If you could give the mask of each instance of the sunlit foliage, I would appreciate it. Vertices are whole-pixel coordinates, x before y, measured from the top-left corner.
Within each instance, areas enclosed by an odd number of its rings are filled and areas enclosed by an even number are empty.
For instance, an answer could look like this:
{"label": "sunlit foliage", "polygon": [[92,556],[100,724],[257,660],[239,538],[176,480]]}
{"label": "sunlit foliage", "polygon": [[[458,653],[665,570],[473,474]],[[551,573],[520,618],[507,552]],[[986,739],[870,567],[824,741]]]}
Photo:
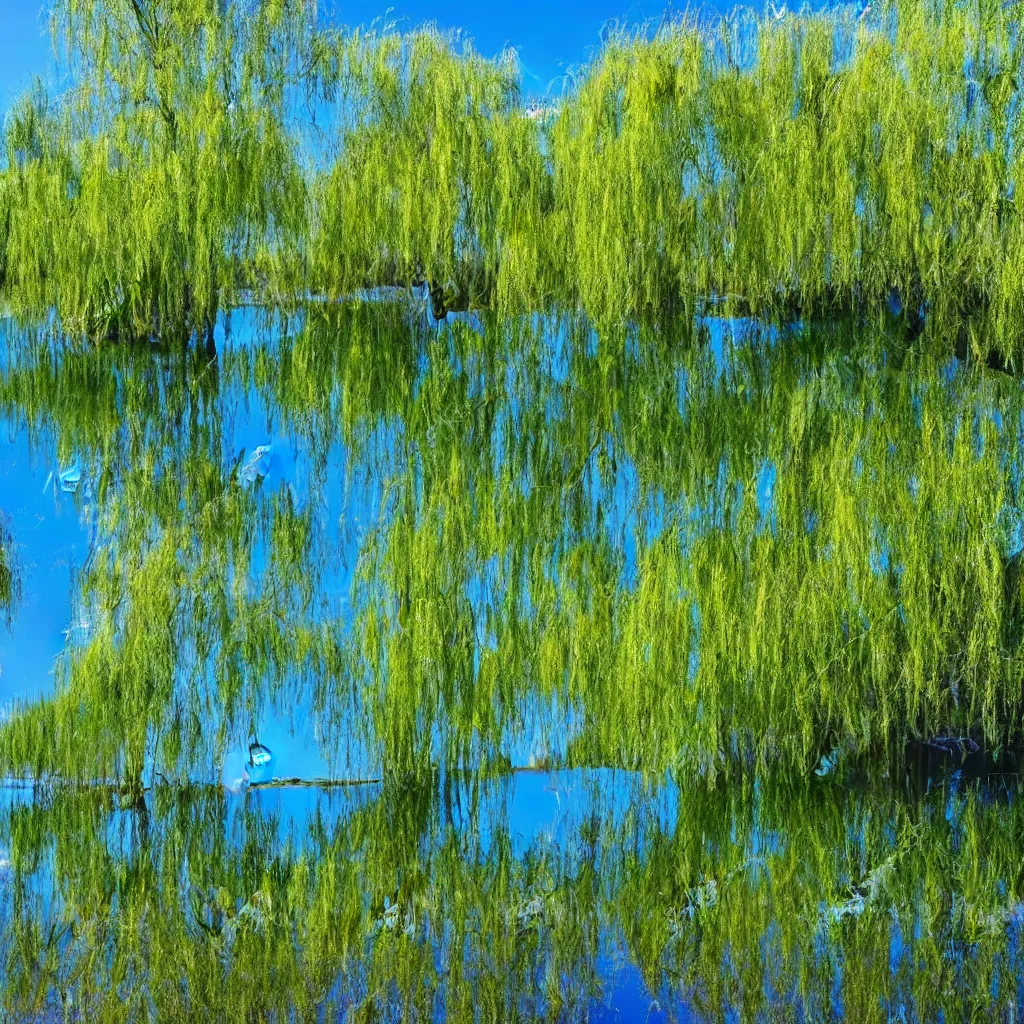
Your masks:
{"label": "sunlit foliage", "polygon": [[[945,340],[926,333],[899,364],[888,354],[894,332],[845,322],[775,332],[734,320],[600,333],[575,318],[450,324],[438,330],[403,306],[376,303],[310,310],[296,333],[228,352],[221,361],[112,348],[70,354],[51,344],[13,360],[0,385],[0,404],[32,431],[54,429],[62,453],[75,453],[97,484],[99,543],[77,583],[93,629],[61,657],[57,695],[21,709],[0,730],[0,754],[10,772],[143,782],[153,770],[174,778],[206,773],[230,739],[255,730],[263,712],[303,701],[324,751],[341,774],[415,773],[509,763],[536,749],[571,763],[709,775],[757,764],[809,772],[834,748],[867,759],[937,735],[975,736],[994,749],[1019,740],[1022,643],[1019,503],[1021,394],[1005,380],[937,357]],[[275,489],[244,481],[245,455],[226,447],[223,431],[241,401],[270,408],[309,459],[309,477]],[[332,462],[344,464],[342,506],[368,505],[362,526],[329,528],[317,506]],[[347,584],[343,605],[333,601],[343,551]]]}
{"label": "sunlit foliage", "polygon": [[5,288],[18,308],[56,309],[68,328],[96,335],[180,335],[196,328],[211,333],[220,305],[229,302],[266,249],[301,229],[303,209],[302,159],[288,130],[292,91],[305,71],[308,14],[305,2],[222,3],[217,0],[114,0],[60,0],[53,10],[53,26],[72,87],[57,103],[37,88],[10,112],[7,125],[7,163],[0,206],[5,222]]}
{"label": "sunlit foliage", "polygon": [[[173,3],[60,1],[54,16],[72,89],[56,100],[37,87],[7,118],[7,166],[0,178],[0,264],[6,298],[22,311],[57,311],[67,327],[97,336],[208,334],[218,312],[246,294],[277,305],[389,285],[427,288],[436,314],[472,306],[520,313],[558,304],[610,323],[654,317],[713,301],[783,317],[815,310],[880,308],[898,301],[912,334],[924,314],[942,320],[958,349],[1019,364],[1022,227],[1015,196],[1020,159],[1018,6],[989,0],[938,3],[880,2],[859,18],[850,7],[777,17],[739,14],[706,24],[682,17],[640,34],[614,34],[572,81],[540,107],[525,97],[514,53],[485,59],[457,37],[433,30],[356,32],[337,29],[304,2],[177,0]],[[978,314],[988,322],[984,345],[966,323]]]}
{"label": "sunlit foliage", "polygon": [[9,522],[4,512],[0,509],[0,618],[10,624],[11,618],[20,597],[21,585],[20,570],[16,560],[15,541]]}

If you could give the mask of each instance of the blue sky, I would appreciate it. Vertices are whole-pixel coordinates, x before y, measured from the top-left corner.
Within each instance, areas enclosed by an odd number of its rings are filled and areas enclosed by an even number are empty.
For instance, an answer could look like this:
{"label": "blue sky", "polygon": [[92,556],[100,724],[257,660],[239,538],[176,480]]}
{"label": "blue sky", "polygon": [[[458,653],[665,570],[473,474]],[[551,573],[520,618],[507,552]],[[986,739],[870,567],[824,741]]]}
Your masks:
{"label": "blue sky", "polygon": [[35,0],[0,0],[0,110],[6,110],[10,105],[12,98],[30,82],[33,74],[45,70],[52,49],[45,35],[45,18]]}
{"label": "blue sky", "polygon": [[[666,9],[664,0],[519,0],[395,0],[391,8],[386,0],[322,0],[322,6],[335,11],[335,20],[351,25],[367,24],[382,16],[413,26],[434,20],[445,28],[462,28],[474,39],[479,50],[490,56],[510,45],[518,49],[523,67],[525,89],[539,95],[570,65],[585,62],[590,51],[599,44],[602,27],[617,18],[633,24],[660,17]],[[46,33],[46,18],[40,0],[0,0],[0,111],[9,108],[12,99],[38,74],[52,65],[52,48]],[[713,12],[735,7],[735,0],[706,0],[685,5]]]}
{"label": "blue sky", "polygon": [[[473,39],[478,49],[486,55],[495,55],[510,44],[518,50],[523,69],[525,88],[532,93],[543,93],[553,79],[562,74],[566,66],[585,61],[590,51],[599,45],[602,27],[616,18],[638,23],[661,15],[665,9],[664,0],[648,0],[644,3],[631,3],[627,0],[486,0],[396,0],[390,18],[406,20],[411,26],[433,20],[445,28],[462,28]],[[335,8],[344,24],[359,24],[371,20],[382,9],[365,0],[353,3],[337,0]]]}
{"label": "blue sky", "polygon": [[[385,0],[334,0],[325,6],[334,11],[335,20],[350,25],[365,25],[382,16],[414,26],[433,20],[446,28],[463,28],[484,54],[494,55],[510,44],[518,49],[524,68],[524,84],[530,92],[542,93],[552,79],[561,74],[565,65],[585,61],[589,50],[599,44],[602,26],[612,19],[625,17],[634,22],[661,15],[665,5],[655,2],[629,4],[630,0],[441,0],[396,0],[392,5]],[[36,73],[52,64],[52,48],[46,34],[46,17],[38,0],[0,0],[0,106],[5,110]]]}

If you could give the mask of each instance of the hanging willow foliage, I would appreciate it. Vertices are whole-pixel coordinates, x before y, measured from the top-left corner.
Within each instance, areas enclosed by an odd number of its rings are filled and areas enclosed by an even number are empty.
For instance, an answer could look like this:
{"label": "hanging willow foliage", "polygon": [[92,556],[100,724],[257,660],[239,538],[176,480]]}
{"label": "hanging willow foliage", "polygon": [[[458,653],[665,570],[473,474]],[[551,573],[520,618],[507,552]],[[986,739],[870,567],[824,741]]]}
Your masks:
{"label": "hanging willow foliage", "polygon": [[39,89],[26,96],[7,118],[7,167],[0,210],[5,223],[5,287],[18,307],[56,309],[69,328],[110,335],[172,334],[197,328],[210,333],[220,305],[236,294],[242,268],[250,268],[264,248],[302,230],[303,181],[294,140],[288,131],[292,84],[301,81],[310,11],[304,2],[222,3],[217,0],[175,0],[168,2],[61,0],[53,10],[53,24],[73,86],[59,103],[51,103]]}
{"label": "hanging willow foliage", "polygon": [[4,512],[0,509],[0,615],[9,625],[16,606],[20,600],[21,584],[20,571],[16,561],[15,544],[13,533]]}
{"label": "hanging willow foliage", "polygon": [[505,1022],[587,1021],[622,986],[645,986],[641,1014],[654,998],[669,1020],[836,1020],[1016,1020],[1020,1014],[1021,803],[1003,794],[933,790],[921,799],[902,787],[694,787],[651,794],[619,773],[569,773],[552,780],[565,801],[551,819],[558,838],[521,828],[528,791],[515,794],[517,780],[357,788],[334,794],[282,790],[236,802],[215,789],[159,787],[130,808],[104,790],[61,790],[30,802],[16,796],[0,810],[0,838],[10,857],[3,874],[8,900],[0,921],[0,1006],[15,1019],[84,1018],[106,1022],[196,1019]]}
{"label": "hanging willow foliage", "polygon": [[[219,311],[245,293],[279,305],[388,285],[428,287],[437,314],[474,305],[515,312],[559,304],[614,323],[694,307],[708,300],[785,317],[822,309],[881,306],[898,298],[913,332],[924,315],[944,321],[958,350],[1020,366],[1024,235],[1016,194],[1021,156],[1019,5],[985,0],[884,0],[859,19],[846,7],[774,18],[741,13],[707,24],[683,17],[650,34],[614,34],[563,93],[541,108],[525,101],[514,53],[487,60],[457,38],[434,30],[351,32],[331,28],[302,0],[60,1],[53,17],[72,89],[58,100],[31,91],[7,118],[5,170],[0,171],[0,276],[8,303],[39,316],[55,309],[69,329],[101,335],[208,333]],[[964,322],[980,316],[987,327],[982,340]]]}
{"label": "hanging willow foliage", "polygon": [[[1020,742],[1024,620],[1020,567],[1021,393],[1006,381],[936,357],[946,340],[925,331],[922,354],[893,363],[887,333],[847,321],[781,333],[723,321],[599,333],[574,318],[430,326],[398,304],[366,303],[310,312],[298,332],[229,351],[214,374],[204,357],[162,356],[119,346],[77,352],[53,344],[15,359],[0,380],[0,412],[35,435],[55,435],[62,459],[75,455],[96,491],[97,549],[78,579],[74,597],[93,625],[58,661],[56,694],[14,708],[0,728],[0,767],[18,774],[143,782],[151,768],[174,780],[209,774],[222,751],[269,711],[298,708],[339,774],[424,773],[526,761],[532,748],[569,763],[706,775],[770,766],[807,774],[834,748],[866,760],[936,736],[969,736],[996,749]],[[273,488],[250,482],[224,431],[249,403],[264,409],[309,462],[309,470]],[[325,480],[338,467],[335,513]]]}

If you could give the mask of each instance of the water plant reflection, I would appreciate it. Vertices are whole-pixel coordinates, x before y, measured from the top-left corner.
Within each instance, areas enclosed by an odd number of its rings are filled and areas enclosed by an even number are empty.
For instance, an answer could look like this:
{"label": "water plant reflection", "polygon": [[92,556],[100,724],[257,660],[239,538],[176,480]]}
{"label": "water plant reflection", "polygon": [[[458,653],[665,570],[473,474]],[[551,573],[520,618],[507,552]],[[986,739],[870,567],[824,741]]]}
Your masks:
{"label": "water plant reflection", "polygon": [[[896,362],[887,332],[849,322],[776,331],[718,321],[597,333],[579,320],[456,322],[438,329],[386,303],[311,315],[299,332],[228,352],[214,375],[203,358],[193,379],[174,354],[165,362],[119,350],[65,355],[51,347],[11,362],[1,389],[15,418],[56,432],[61,451],[78,451],[97,486],[101,543],[82,577],[81,601],[94,609],[92,635],[67,653],[55,697],[21,709],[0,729],[0,752],[9,771],[142,783],[147,764],[171,778],[207,777],[231,735],[250,734],[264,711],[302,706],[339,774],[361,776],[526,762],[530,750],[547,749],[547,761],[712,775],[748,764],[786,766],[808,774],[837,748],[856,760],[939,736],[973,737],[993,750],[1019,740],[1021,643],[1018,517],[1020,394],[997,377],[965,372],[935,354],[928,332]],[[245,482],[223,432],[243,402],[267,408],[308,460],[302,486]],[[103,379],[91,403],[54,404],[72,379]],[[344,466],[335,496],[324,488],[333,462]],[[340,535],[327,528],[324,508],[341,517]]]}
{"label": "water plant reflection", "polygon": [[20,569],[16,561],[15,539],[7,518],[2,509],[0,509],[0,615],[9,625],[15,608],[19,600],[21,587]]}

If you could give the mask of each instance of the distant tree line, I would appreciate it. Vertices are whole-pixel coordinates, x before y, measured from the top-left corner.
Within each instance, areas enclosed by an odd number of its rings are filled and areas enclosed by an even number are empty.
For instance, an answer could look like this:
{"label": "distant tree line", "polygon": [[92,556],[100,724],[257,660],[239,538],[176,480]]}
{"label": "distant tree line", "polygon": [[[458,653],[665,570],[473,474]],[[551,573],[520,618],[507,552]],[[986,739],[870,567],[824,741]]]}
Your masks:
{"label": "distant tree line", "polygon": [[1024,229],[1015,190],[1022,158],[1020,4],[980,0],[886,0],[859,17],[850,7],[800,14],[739,14],[709,23],[680,17],[647,32],[613,35],[571,83],[541,106],[525,97],[514,52],[486,60],[456,36],[434,30],[361,32],[329,25],[308,0],[57,0],[51,16],[65,91],[33,87],[8,115],[0,183],[0,295],[16,314],[57,318],[65,331],[101,338],[210,338],[219,312],[243,299],[283,306],[383,287],[422,288],[437,314],[476,306],[516,312],[561,305],[618,323],[721,304],[727,310],[781,317],[894,308],[914,335],[925,317],[986,324],[986,341],[967,328],[950,332],[960,350],[1013,366],[1021,361],[1016,326],[1024,308]]}

